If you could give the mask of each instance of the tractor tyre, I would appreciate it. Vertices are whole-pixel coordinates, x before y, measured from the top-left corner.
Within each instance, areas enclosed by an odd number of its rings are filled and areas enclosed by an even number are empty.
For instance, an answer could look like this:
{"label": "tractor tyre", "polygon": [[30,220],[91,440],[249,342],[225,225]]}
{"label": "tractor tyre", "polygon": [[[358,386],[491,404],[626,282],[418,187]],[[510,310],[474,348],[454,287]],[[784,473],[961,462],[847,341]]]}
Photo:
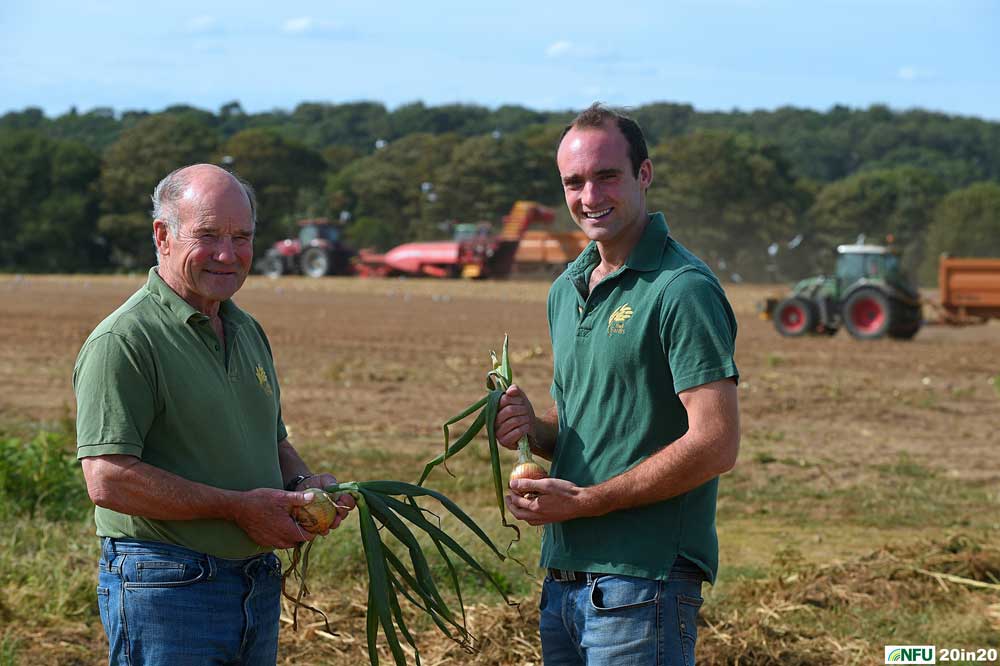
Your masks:
{"label": "tractor tyre", "polygon": [[325,249],[318,247],[311,247],[304,252],[301,258],[301,270],[304,275],[315,278],[319,278],[327,275],[330,268],[330,259]]}
{"label": "tractor tyre", "polygon": [[894,313],[888,297],[878,289],[864,288],[853,293],[844,304],[842,315],[843,321],[849,333],[856,339],[867,340],[879,339],[885,336],[890,330]]}
{"label": "tractor tyre", "polygon": [[922,307],[918,304],[909,304],[893,301],[894,311],[893,318],[888,334],[890,338],[901,340],[909,340],[913,338],[920,329],[922,325]]}
{"label": "tractor tyre", "polygon": [[779,302],[775,308],[773,316],[774,325],[779,334],[788,337],[796,337],[804,335],[813,331],[816,325],[816,311],[813,303],[803,297],[790,297]]}
{"label": "tractor tyre", "polygon": [[285,271],[284,259],[280,253],[274,249],[270,249],[266,253],[260,263],[259,269],[262,274],[268,277],[275,278],[280,277]]}

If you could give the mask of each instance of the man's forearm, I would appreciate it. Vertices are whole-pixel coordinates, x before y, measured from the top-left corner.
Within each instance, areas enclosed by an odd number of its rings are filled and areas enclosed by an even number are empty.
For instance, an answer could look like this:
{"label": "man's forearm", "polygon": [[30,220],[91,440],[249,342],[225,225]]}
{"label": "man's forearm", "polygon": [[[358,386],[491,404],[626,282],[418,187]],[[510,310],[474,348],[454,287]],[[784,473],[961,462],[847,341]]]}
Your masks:
{"label": "man's forearm", "polygon": [[550,461],[554,454],[558,433],[558,413],[556,405],[552,405],[549,409],[540,416],[535,417],[529,437],[529,442],[532,452]]}
{"label": "man's forearm", "polygon": [[589,513],[594,516],[659,502],[688,492],[727,471],[733,466],[730,462],[735,457],[730,452],[732,445],[723,442],[707,441],[698,437],[685,435],[661,450],[630,470],[587,489]]}
{"label": "man's forearm", "polygon": [[192,481],[143,462],[134,456],[116,455],[84,459],[83,464],[89,494],[97,506],[127,514],[158,520],[234,519],[240,493]]}
{"label": "man's forearm", "polygon": [[307,476],[311,475],[310,469],[287,439],[284,439],[278,443],[278,452],[279,466],[281,471],[283,487],[287,485],[291,480],[297,476]]}

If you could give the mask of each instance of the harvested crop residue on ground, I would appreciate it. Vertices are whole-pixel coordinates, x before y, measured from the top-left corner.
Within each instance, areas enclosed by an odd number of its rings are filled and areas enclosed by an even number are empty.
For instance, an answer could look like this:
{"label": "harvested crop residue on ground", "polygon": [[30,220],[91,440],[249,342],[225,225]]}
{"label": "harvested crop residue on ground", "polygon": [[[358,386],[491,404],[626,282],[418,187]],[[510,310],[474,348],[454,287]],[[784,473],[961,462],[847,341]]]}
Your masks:
{"label": "harvested crop residue on ground", "polygon": [[[1000,541],[1000,328],[999,323],[969,328],[926,327],[913,341],[857,342],[845,335],[784,339],[755,315],[755,302],[772,289],[727,284],[740,325],[737,360],[741,373],[742,448],[737,469],[721,480],[719,509],[722,570],[716,587],[707,589],[699,642],[699,663],[779,664],[874,663],[885,644],[996,645],[1000,634],[997,548]],[[295,442],[315,467],[331,466],[341,479],[416,479],[424,462],[441,450],[440,423],[481,395],[490,352],[509,333],[516,380],[539,405],[547,402],[552,360],[545,318],[546,284],[539,282],[251,278],[236,299],[264,325],[275,353],[286,421]],[[0,286],[0,425],[9,432],[73,417],[71,374],[76,353],[89,331],[144,281],[144,277],[1,276]],[[337,635],[328,637],[314,627],[282,632],[282,662],[354,664],[364,662],[364,575],[356,532],[349,526],[314,549],[314,601],[331,614]],[[32,613],[22,606],[36,598],[15,574],[28,554],[24,535],[17,538],[0,581],[1,651],[7,646],[26,663],[102,663],[103,638],[95,606],[56,604],[49,613]],[[520,610],[507,608],[483,588],[474,592],[468,617],[482,649],[472,658],[445,642],[414,615],[425,663],[540,664],[536,633],[538,578],[507,562],[495,566],[521,603]],[[456,477],[436,471],[431,480],[486,525],[496,524],[483,448],[450,466]],[[53,568],[70,567],[59,553],[72,549],[74,570],[92,553],[95,571],[74,574],[96,581],[97,547],[86,526],[76,527],[48,554]],[[538,534],[527,529],[517,555],[531,565],[537,558]],[[67,531],[55,523],[41,529]]]}

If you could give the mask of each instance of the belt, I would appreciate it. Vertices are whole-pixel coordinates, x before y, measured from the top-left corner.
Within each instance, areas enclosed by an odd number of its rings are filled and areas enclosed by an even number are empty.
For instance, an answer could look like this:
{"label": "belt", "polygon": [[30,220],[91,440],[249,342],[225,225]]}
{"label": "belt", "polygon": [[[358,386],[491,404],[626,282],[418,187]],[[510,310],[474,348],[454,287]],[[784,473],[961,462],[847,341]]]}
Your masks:
{"label": "belt", "polygon": [[590,582],[595,578],[603,574],[595,574],[590,572],[563,570],[559,569],[549,568],[548,573],[553,580],[560,582]]}

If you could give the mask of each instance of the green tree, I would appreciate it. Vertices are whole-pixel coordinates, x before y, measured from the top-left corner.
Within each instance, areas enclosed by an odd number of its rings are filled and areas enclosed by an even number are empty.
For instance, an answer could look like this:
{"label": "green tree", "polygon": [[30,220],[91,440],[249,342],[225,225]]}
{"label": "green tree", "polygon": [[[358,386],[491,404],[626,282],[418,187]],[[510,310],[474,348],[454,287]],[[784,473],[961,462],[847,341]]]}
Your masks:
{"label": "green tree", "polygon": [[553,158],[554,144],[546,150],[534,147],[517,135],[485,135],[464,140],[455,150],[450,161],[438,170],[435,184],[438,195],[434,210],[444,219],[456,219],[470,222],[480,220],[497,221],[508,212],[515,201],[525,199],[548,203],[557,200],[559,195],[559,181]]}
{"label": "green tree", "polygon": [[921,272],[922,281],[926,284],[933,284],[937,277],[938,257],[944,253],[959,256],[982,257],[1000,257],[1000,184],[993,182],[982,182],[950,193],[943,198],[933,214],[933,218],[927,230],[926,255]]}
{"label": "green tree", "polygon": [[319,190],[326,174],[326,163],[320,154],[299,143],[286,139],[277,130],[257,128],[241,131],[230,138],[220,149],[218,160],[228,165],[255,188],[258,204],[258,225],[256,230],[258,251],[294,231],[294,220],[312,213],[326,212],[302,210],[298,207],[304,200],[301,196],[305,190]]}
{"label": "green tree", "polygon": [[890,170],[863,172],[826,186],[821,190],[809,212],[811,246],[818,263],[838,244],[852,242],[861,234],[870,242],[883,242],[890,233],[904,252],[904,266],[911,271],[922,262],[924,233],[930,221],[932,212],[945,192],[943,184],[931,173],[909,166]]}
{"label": "green tree", "polygon": [[100,172],[100,157],[82,143],[49,139],[39,131],[19,130],[14,132],[0,131],[0,219],[5,224],[0,239],[0,266],[7,270],[21,270],[51,272],[70,272],[101,267],[102,252],[95,235],[97,216],[97,183]]}
{"label": "green tree", "polygon": [[216,151],[218,143],[215,132],[188,114],[161,114],[139,120],[134,126],[122,132],[120,137],[105,153],[101,179],[101,214],[98,227],[110,244],[113,262],[120,267],[139,268],[154,263],[155,255],[151,242],[150,196],[158,181],[178,167],[208,161]]}
{"label": "green tree", "polygon": [[760,142],[750,135],[717,130],[706,130],[673,139],[655,148],[651,154],[654,170],[653,183],[648,194],[649,209],[664,210],[673,235],[705,259],[724,277],[736,272],[747,280],[767,278],[768,247],[771,243],[790,239],[796,231],[801,213],[808,204],[808,192],[798,185],[790,166],[777,147]]}
{"label": "green tree", "polygon": [[431,238],[441,234],[437,224],[447,218],[439,216],[433,201],[438,197],[438,171],[450,162],[459,138],[452,134],[436,135],[419,133],[391,142],[374,154],[352,162],[328,179],[325,189],[331,211],[347,211],[353,220],[348,229],[348,236],[358,247],[373,246],[383,250],[407,240]]}

